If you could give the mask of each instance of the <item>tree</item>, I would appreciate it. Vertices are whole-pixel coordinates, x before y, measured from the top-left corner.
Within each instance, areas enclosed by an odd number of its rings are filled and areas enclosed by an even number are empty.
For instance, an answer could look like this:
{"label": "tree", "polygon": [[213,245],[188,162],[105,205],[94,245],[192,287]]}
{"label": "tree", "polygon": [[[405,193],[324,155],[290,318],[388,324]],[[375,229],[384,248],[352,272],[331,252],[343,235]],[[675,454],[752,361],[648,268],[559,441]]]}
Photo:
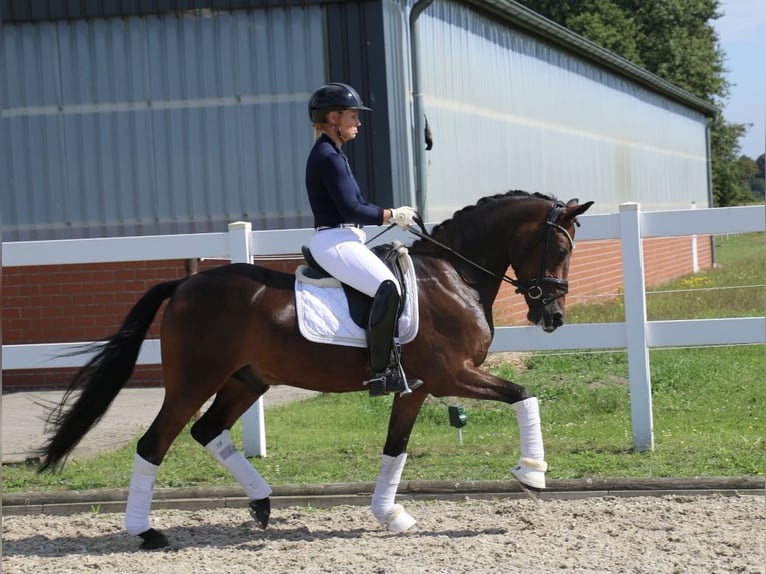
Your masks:
{"label": "tree", "polygon": [[636,42],[639,32],[632,17],[619,4],[619,0],[572,0],[564,2],[560,0],[522,0],[520,3],[609,50],[641,65],[641,56]]}
{"label": "tree", "polygon": [[[730,84],[725,76],[725,56],[711,22],[721,16],[719,0],[573,0],[565,2],[558,0],[518,0],[533,10],[722,109],[729,94]],[[714,204],[718,206],[732,205],[750,200],[740,167],[737,163],[740,147],[739,140],[745,134],[746,126],[727,122],[718,115],[711,124],[712,173]]]}
{"label": "tree", "polygon": [[739,161],[740,148],[739,139],[745,134],[746,126],[735,124],[726,124],[719,115],[714,121],[711,130],[711,153],[714,163],[712,172],[714,204],[718,206],[727,206],[738,205],[752,202],[753,198],[749,190],[748,177]]}
{"label": "tree", "polygon": [[750,162],[750,166],[746,168],[751,174],[749,181],[750,189],[754,196],[762,203],[766,198],[766,174],[764,169],[766,161],[766,154],[761,154],[756,160],[752,160],[746,156],[741,156],[740,161]]}

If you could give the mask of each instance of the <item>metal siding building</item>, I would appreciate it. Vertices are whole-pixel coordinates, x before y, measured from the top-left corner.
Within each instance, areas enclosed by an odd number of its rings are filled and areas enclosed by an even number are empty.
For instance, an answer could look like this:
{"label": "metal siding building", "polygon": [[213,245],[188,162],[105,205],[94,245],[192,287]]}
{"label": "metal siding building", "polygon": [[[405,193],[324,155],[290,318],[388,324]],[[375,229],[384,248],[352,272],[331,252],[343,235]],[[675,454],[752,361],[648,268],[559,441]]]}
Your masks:
{"label": "metal siding building", "polygon": [[[641,201],[645,210],[708,204],[706,122],[715,108],[508,0],[15,0],[0,0],[0,172],[0,203],[4,241],[220,231],[232,220],[250,220],[255,229],[309,227],[313,223],[304,188],[304,162],[313,140],[306,107],[312,89],[330,80],[352,83],[375,112],[365,114],[359,138],[345,149],[366,197],[383,206],[419,205],[428,221],[437,222],[482,196],[518,188],[599,202],[592,211],[613,212],[620,201]],[[98,340],[118,324],[136,298],[158,282],[193,273],[194,261],[168,261],[6,268],[3,275],[3,339],[6,344]],[[573,291],[587,297],[619,289],[619,241],[580,245],[569,276]],[[690,244],[682,238],[670,238],[672,249],[647,250],[647,265],[656,281],[692,271]],[[61,388],[73,373],[52,368],[6,372],[3,382],[9,388]],[[497,297],[495,325],[525,321],[524,302],[508,287]],[[156,385],[162,380],[158,366],[142,366],[132,375],[135,385]],[[426,152],[422,142],[426,114],[434,137],[434,149]],[[260,262],[290,272],[298,259]]]}
{"label": "metal siding building", "polygon": [[[261,229],[312,226],[303,183],[304,160],[313,141],[305,107],[311,91],[326,81],[345,81],[357,87],[374,112],[363,117],[361,135],[347,150],[365,195],[380,205],[419,204],[429,221],[438,221],[481,196],[517,188],[597,201],[598,211],[614,211],[621,201],[640,201],[645,210],[709,205],[706,126],[712,107],[509,1],[379,0],[339,2],[312,0],[150,0],[96,3],[2,0],[2,133],[0,167],[6,179],[0,191],[5,241],[61,238],[222,231],[230,220],[246,219]],[[422,124],[425,113],[434,134],[434,150],[423,152]]]}
{"label": "metal siding building", "polygon": [[615,212],[621,202],[638,201],[646,210],[709,206],[707,131],[708,116],[663,94],[658,83],[656,92],[631,78],[611,73],[598,61],[573,52],[464,3],[442,0],[433,3],[420,18],[420,63],[424,108],[434,134],[435,148],[427,154],[427,210],[430,220],[438,221],[481,196],[514,188],[553,194],[564,200],[574,197],[596,201],[596,211]]}
{"label": "metal siding building", "polygon": [[9,138],[0,169],[8,176],[3,191],[5,240],[14,240],[223,231],[231,220],[250,219],[260,228],[311,226],[312,221],[303,186],[303,160],[313,141],[305,106],[312,89],[325,81],[325,36],[319,6],[227,12],[205,12],[31,22],[3,26],[3,60],[6,96],[3,117]]}

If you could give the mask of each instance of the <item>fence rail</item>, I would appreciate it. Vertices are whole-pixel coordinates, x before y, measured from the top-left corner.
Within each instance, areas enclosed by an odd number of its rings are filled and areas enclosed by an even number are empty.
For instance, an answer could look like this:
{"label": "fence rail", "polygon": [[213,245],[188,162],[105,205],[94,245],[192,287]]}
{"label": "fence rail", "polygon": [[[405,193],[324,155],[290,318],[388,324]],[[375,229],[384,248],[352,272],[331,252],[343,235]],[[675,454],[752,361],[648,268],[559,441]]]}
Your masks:
{"label": "fence rail", "polygon": [[[763,206],[641,212],[638,204],[627,203],[620,206],[619,214],[581,215],[582,228],[578,230],[578,240],[621,239],[625,306],[625,322],[565,325],[552,334],[545,334],[537,326],[497,327],[490,352],[554,350],[628,349],[633,447],[640,451],[654,448],[649,349],[660,347],[748,344],[763,344],[765,340],[764,317],[663,321],[647,321],[642,238],[726,234],[765,231],[766,213]],[[230,223],[229,232],[179,235],[3,243],[3,267],[200,258],[217,258],[249,263],[255,257],[279,257],[299,252],[299,245],[307,243],[312,233],[310,229],[265,231],[252,231],[248,222]],[[2,366],[7,370],[81,366],[84,356],[65,356],[85,343],[3,345]],[[249,456],[265,456],[266,449],[262,399],[243,416],[244,451]],[[139,365],[160,363],[159,339],[145,341],[138,359]],[[376,241],[408,240],[407,234],[393,230]]]}

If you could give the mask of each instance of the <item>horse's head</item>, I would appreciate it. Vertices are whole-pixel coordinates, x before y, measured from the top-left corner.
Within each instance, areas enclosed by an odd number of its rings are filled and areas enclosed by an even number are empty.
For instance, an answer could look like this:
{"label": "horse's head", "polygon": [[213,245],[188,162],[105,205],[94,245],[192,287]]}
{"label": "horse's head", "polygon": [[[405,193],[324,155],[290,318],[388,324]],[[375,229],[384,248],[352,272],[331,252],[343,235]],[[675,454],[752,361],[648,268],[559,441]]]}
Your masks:
{"label": "horse's head", "polygon": [[[429,237],[416,232],[423,240],[412,245],[410,253],[436,255],[450,259],[464,281],[480,290],[488,320],[491,324],[491,307],[502,280],[511,283],[525,297],[529,310],[527,317],[533,323],[539,325],[547,332],[551,332],[564,323],[564,297],[568,288],[567,278],[571,254],[574,248],[576,217],[591,208],[592,201],[581,205],[574,199],[565,204],[549,196],[517,190],[482,198],[476,204],[457,211],[452,218],[434,227]],[[509,265],[514,269],[517,280],[505,275]]]}
{"label": "horse's head", "polygon": [[541,326],[545,332],[552,332],[563,324],[565,297],[568,290],[568,275],[570,258],[575,246],[574,238],[575,234],[576,217],[586,211],[594,202],[580,204],[576,198],[564,204],[560,202],[546,202],[543,216],[524,225],[520,229],[523,246],[521,250],[517,244],[514,250],[516,254],[511,260],[518,279],[516,280],[517,291],[524,295],[528,308],[527,318],[531,323]]}

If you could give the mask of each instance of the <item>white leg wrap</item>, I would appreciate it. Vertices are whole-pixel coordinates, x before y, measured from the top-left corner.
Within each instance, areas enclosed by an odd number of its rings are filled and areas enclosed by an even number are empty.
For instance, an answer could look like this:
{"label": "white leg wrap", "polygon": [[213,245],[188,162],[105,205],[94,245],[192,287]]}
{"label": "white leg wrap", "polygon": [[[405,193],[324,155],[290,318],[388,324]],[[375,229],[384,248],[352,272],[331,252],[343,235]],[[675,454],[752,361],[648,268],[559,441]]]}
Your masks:
{"label": "white leg wrap", "polygon": [[522,483],[538,489],[545,489],[545,473],[548,465],[544,462],[544,451],[538,401],[536,396],[516,403],[511,406],[515,409],[520,435],[520,441],[521,457],[518,463],[510,472]]}
{"label": "white leg wrap", "polygon": [[516,414],[520,435],[520,441],[521,457],[536,460],[544,460],[544,449],[540,423],[539,406],[536,396],[516,403],[512,404]]}
{"label": "white leg wrap", "polygon": [[149,514],[152,502],[155,478],[159,467],[147,461],[137,454],[135,454],[125,514],[125,526],[128,533],[132,535],[138,535],[150,529]]}
{"label": "white leg wrap", "polygon": [[272,489],[258,472],[236,448],[233,444],[228,430],[224,430],[220,435],[208,443],[205,447],[212,457],[231,473],[242,487],[250,500],[256,500],[266,498],[270,496]]}
{"label": "white leg wrap", "polygon": [[382,456],[381,469],[376,484],[372,499],[371,508],[373,514],[376,518],[389,532],[403,532],[414,526],[416,522],[404,509],[401,505],[395,503],[396,494],[407,457],[407,453],[402,453],[395,458],[387,455]]}

